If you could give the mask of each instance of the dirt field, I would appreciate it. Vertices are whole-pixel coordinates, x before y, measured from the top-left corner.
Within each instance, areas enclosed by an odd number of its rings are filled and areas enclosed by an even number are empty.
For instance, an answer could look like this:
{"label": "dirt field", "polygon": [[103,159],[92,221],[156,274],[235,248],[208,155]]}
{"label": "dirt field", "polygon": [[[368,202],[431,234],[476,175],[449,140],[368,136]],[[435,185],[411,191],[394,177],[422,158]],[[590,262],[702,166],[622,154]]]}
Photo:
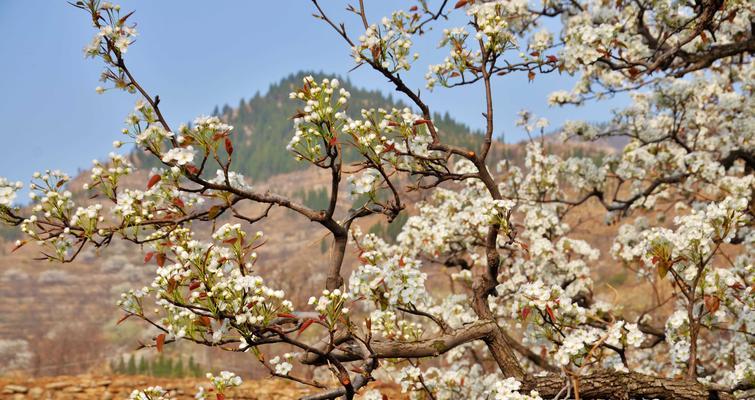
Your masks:
{"label": "dirt field", "polygon": [[[4,377],[0,378],[0,399],[22,400],[27,399],[100,399],[104,400],[117,399],[126,399],[133,389],[158,385],[171,392],[173,399],[193,399],[198,385],[208,385],[206,380],[197,378],[175,379],[165,379],[142,376],[109,376],[81,375],[79,376],[64,376],[37,378],[14,378]],[[301,396],[314,393],[314,390],[295,383],[278,379],[245,381],[242,386],[226,393],[226,399],[269,400],[287,400],[300,398]],[[394,388],[384,388],[380,388],[391,399],[407,399]]]}

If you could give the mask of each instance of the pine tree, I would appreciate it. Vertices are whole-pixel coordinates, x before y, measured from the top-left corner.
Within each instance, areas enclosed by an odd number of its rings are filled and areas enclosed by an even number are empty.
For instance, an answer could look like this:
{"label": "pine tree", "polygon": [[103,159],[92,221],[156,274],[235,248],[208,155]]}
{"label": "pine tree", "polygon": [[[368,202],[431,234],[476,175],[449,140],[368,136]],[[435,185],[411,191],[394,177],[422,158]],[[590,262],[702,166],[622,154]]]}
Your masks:
{"label": "pine tree", "polygon": [[126,374],[131,375],[136,375],[137,371],[136,361],[135,359],[135,355],[132,353],[130,356],[126,370]]}
{"label": "pine tree", "polygon": [[145,358],[140,356],[140,360],[138,366],[138,373],[141,375],[149,375],[150,373],[149,369],[149,365]]}
{"label": "pine tree", "polygon": [[173,359],[171,358],[167,358],[165,359],[164,370],[164,377],[168,377],[173,376]]}
{"label": "pine tree", "polygon": [[200,365],[197,364],[194,360],[193,355],[191,355],[189,359],[188,366],[188,374],[194,377],[200,377],[202,374]]}
{"label": "pine tree", "polygon": [[115,370],[117,374],[123,374],[126,372],[126,368],[125,361],[122,355],[118,357],[120,358],[119,359],[118,364],[116,370]]}
{"label": "pine tree", "polygon": [[182,357],[179,357],[178,361],[175,365],[173,371],[173,376],[176,377],[180,377],[178,378],[184,377],[184,373],[183,361]]}
{"label": "pine tree", "polygon": [[165,375],[165,358],[163,354],[159,354],[161,355],[155,360],[153,360],[153,366],[152,370],[153,372],[153,376],[160,377],[166,376]]}

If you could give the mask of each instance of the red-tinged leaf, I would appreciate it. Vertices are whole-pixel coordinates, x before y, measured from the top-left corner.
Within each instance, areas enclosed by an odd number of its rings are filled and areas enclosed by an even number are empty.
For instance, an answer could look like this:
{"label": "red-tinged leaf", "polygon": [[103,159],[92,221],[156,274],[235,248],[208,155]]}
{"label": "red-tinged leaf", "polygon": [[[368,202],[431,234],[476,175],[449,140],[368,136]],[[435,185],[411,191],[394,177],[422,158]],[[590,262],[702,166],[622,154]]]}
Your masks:
{"label": "red-tinged leaf", "polygon": [[119,319],[116,323],[116,325],[119,325],[127,319],[133,315],[134,314],[125,314],[124,316]]}
{"label": "red-tinged leaf", "polygon": [[15,245],[11,252],[14,252],[24,246],[27,242],[28,241],[22,241],[17,245]]}
{"label": "red-tinged leaf", "polygon": [[209,317],[205,316],[202,316],[198,319],[197,323],[201,325],[206,327],[210,327],[211,325],[211,320]]}
{"label": "red-tinged leaf", "polygon": [[534,80],[536,75],[534,71],[529,71],[528,74],[528,78],[529,82],[535,81]]}
{"label": "red-tinged leaf", "polygon": [[201,286],[201,282],[197,280],[193,280],[193,282],[192,280],[189,286],[188,285],[189,290],[193,290],[198,288]]}
{"label": "red-tinged leaf", "polygon": [[337,142],[337,137],[333,136],[335,137],[333,137],[329,140],[328,144],[331,146],[335,145]]}
{"label": "red-tinged leaf", "polygon": [[126,15],[119,19],[118,24],[119,25],[123,25],[130,16],[134,14],[135,10],[126,14]]}
{"label": "red-tinged leaf", "polygon": [[719,308],[720,304],[720,300],[718,297],[714,296],[707,295],[704,297],[704,301],[705,307],[708,311],[708,312],[712,314],[716,312]]}
{"label": "red-tinged leaf", "polygon": [[185,203],[179,198],[177,197],[172,200],[172,202],[173,204],[178,207],[183,209],[185,207]]}
{"label": "red-tinged leaf", "polygon": [[161,176],[158,174],[154,174],[149,180],[147,184],[147,189],[149,190],[161,180]]}
{"label": "red-tinged leaf", "polygon": [[180,144],[179,147],[185,148],[191,145],[195,142],[194,138],[190,136],[183,136],[183,140]]}
{"label": "red-tinged leaf", "polygon": [[550,317],[553,322],[557,321],[556,320],[553,310],[547,305],[546,306],[546,311]]}
{"label": "red-tinged leaf", "polygon": [[201,292],[198,297],[200,298],[198,299],[203,299],[207,298],[207,293],[205,292]]}
{"label": "red-tinged leaf", "polygon": [[226,137],[225,140],[225,149],[229,156],[233,154],[233,150],[234,150],[232,142],[230,139],[231,138]]}
{"label": "red-tinged leaf", "polygon": [[534,51],[529,54],[533,57],[538,57],[540,56],[540,52],[538,51]]}
{"label": "red-tinged leaf", "polygon": [[158,352],[162,352],[163,350],[164,345],[166,336],[163,332],[156,337],[156,347]]}
{"label": "red-tinged leaf", "polygon": [[526,320],[531,311],[532,310],[528,307],[524,307],[521,312],[522,318],[524,320]]}
{"label": "red-tinged leaf", "polygon": [[454,8],[457,9],[465,6],[468,2],[468,0],[460,0],[455,3]]}
{"label": "red-tinged leaf", "polygon": [[233,245],[238,241],[238,238],[229,238],[231,239],[224,240],[223,243]]}
{"label": "red-tinged leaf", "polygon": [[281,318],[287,318],[296,319],[298,318],[294,315],[289,313],[278,313],[277,316]]}
{"label": "red-tinged leaf", "polygon": [[223,393],[217,393],[216,396],[216,400],[225,400],[225,397]]}
{"label": "red-tinged leaf", "polygon": [[628,74],[629,73],[631,79],[635,79],[640,73],[640,72],[637,68],[633,67],[628,70]]}
{"label": "red-tinged leaf", "polygon": [[152,258],[154,256],[154,252],[147,252],[144,258],[144,262],[145,264],[149,262]]}
{"label": "red-tinged leaf", "polygon": [[379,59],[381,54],[381,50],[380,47],[376,46],[373,46],[370,50],[373,57],[373,59],[377,60]]}
{"label": "red-tinged leaf", "polygon": [[452,78],[461,76],[460,75],[460,73],[456,71],[455,71],[450,74],[451,79]]}
{"label": "red-tinged leaf", "polygon": [[387,125],[392,127],[396,127],[400,126],[400,124],[394,121],[389,121]]}
{"label": "red-tinged leaf", "polygon": [[552,55],[549,55],[545,57],[550,63],[554,63],[558,62],[558,58],[556,56]]}
{"label": "red-tinged leaf", "polygon": [[297,337],[301,335],[303,332],[305,330],[315,322],[315,320],[313,319],[308,319],[302,323],[298,331]]}
{"label": "red-tinged leaf", "polygon": [[189,164],[185,166],[186,172],[187,170],[190,174],[197,175],[199,172],[198,168],[196,166]]}
{"label": "red-tinged leaf", "polygon": [[418,7],[415,5],[411,7],[410,6],[409,11],[417,11]]}
{"label": "red-tinged leaf", "polygon": [[404,267],[406,264],[406,263],[403,257],[400,257],[399,261],[399,265],[400,267]]}
{"label": "red-tinged leaf", "polygon": [[163,267],[165,265],[166,257],[165,253],[160,253],[156,254],[156,262],[159,267]]}

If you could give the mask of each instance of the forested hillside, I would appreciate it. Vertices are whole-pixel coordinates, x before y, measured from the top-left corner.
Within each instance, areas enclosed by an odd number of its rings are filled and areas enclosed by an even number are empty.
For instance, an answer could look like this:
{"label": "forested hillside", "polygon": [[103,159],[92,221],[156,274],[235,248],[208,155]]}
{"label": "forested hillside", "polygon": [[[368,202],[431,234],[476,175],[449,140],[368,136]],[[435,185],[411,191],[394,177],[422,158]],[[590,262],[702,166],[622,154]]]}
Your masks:
{"label": "forested hillside", "polygon": [[[221,107],[216,107],[212,114],[219,116],[235,128],[234,169],[255,180],[259,181],[279,173],[289,172],[306,168],[307,164],[295,160],[285,149],[293,133],[291,118],[297,111],[297,102],[289,99],[289,93],[296,88],[301,87],[303,78],[308,75],[314,76],[316,80],[333,76],[320,73],[300,72],[286,77],[279,82],[271,85],[264,94],[258,92],[251,98],[243,99],[234,107],[226,104]],[[406,107],[406,104],[380,92],[355,87],[350,80],[337,77],[342,83],[342,87],[351,92],[349,115],[357,118],[361,109],[384,107],[385,109]],[[481,140],[481,132],[471,130],[468,126],[453,120],[448,113],[444,115],[436,114],[434,120],[446,143],[473,147]],[[139,165],[153,166],[155,161],[150,157],[140,153],[135,155]]]}

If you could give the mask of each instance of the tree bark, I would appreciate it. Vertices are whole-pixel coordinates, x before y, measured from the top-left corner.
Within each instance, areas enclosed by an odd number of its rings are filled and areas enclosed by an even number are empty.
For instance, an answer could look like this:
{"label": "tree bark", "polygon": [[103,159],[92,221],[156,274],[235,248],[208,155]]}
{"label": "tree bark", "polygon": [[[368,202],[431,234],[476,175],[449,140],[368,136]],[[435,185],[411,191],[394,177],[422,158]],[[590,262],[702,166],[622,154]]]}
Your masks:
{"label": "tree bark", "polygon": [[[575,378],[580,399],[623,400],[635,399],[688,400],[734,399],[731,394],[708,389],[698,382],[686,380],[675,380],[650,376],[634,372],[601,371]],[[554,398],[567,384],[565,376],[550,375],[542,377],[531,377],[524,383],[522,392],[525,393],[531,390],[535,390],[545,399]],[[575,393],[574,386],[571,393]]]}

